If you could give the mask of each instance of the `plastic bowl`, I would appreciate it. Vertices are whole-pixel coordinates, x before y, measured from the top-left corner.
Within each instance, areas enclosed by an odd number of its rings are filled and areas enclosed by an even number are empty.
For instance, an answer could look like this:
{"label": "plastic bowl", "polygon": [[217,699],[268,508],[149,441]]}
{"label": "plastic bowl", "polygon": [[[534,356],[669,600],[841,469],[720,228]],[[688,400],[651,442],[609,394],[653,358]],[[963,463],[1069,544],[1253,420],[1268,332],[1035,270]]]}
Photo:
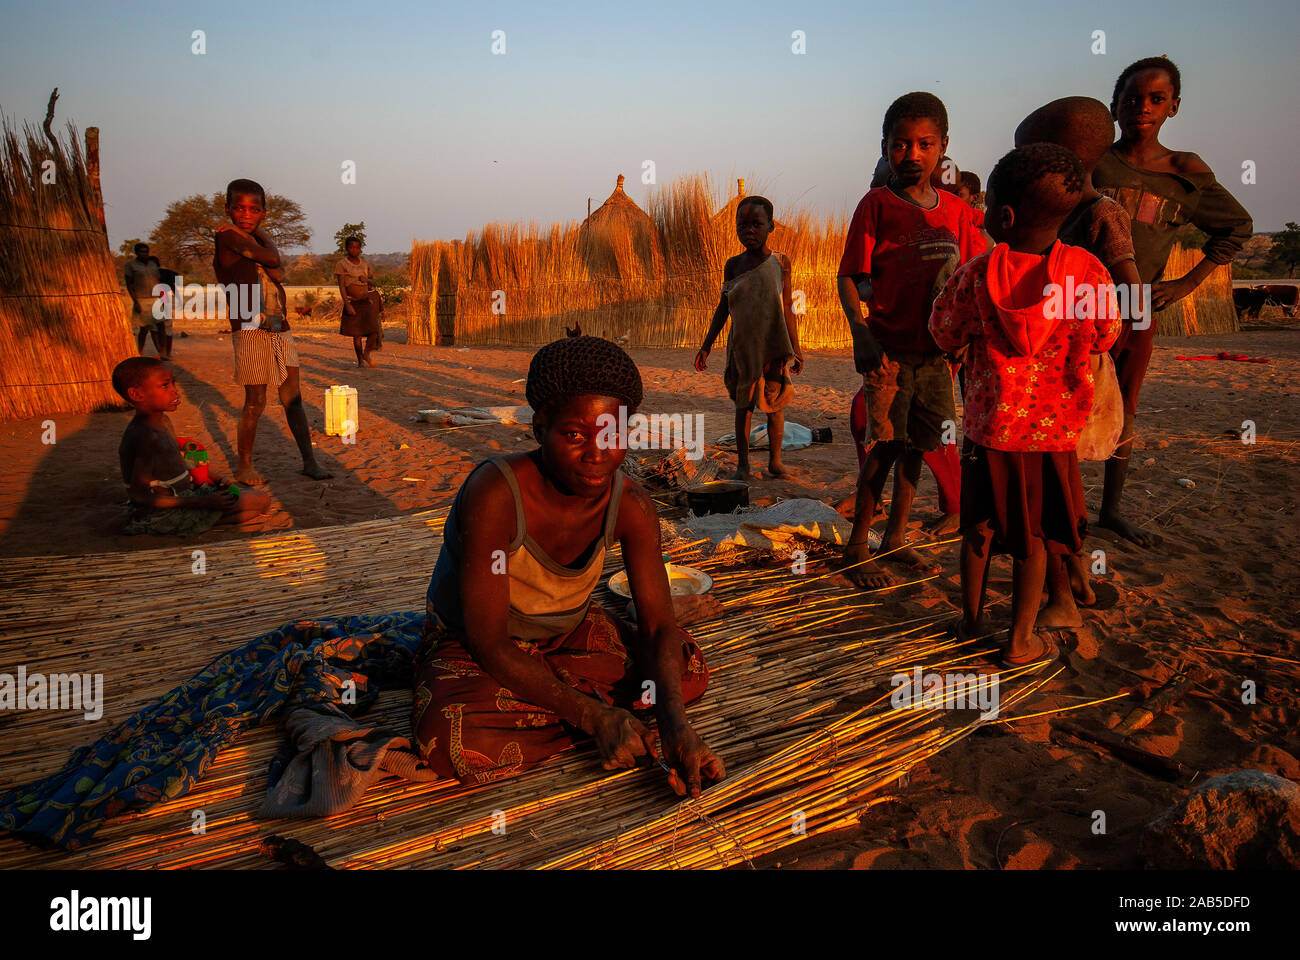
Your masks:
{"label": "plastic bowl", "polygon": [[[699,595],[709,592],[713,584],[711,577],[702,571],[688,566],[672,564],[664,564],[669,579],[670,595],[675,596]],[[608,587],[613,594],[630,599],[631,595],[627,573],[623,570],[613,575],[608,582]]]}

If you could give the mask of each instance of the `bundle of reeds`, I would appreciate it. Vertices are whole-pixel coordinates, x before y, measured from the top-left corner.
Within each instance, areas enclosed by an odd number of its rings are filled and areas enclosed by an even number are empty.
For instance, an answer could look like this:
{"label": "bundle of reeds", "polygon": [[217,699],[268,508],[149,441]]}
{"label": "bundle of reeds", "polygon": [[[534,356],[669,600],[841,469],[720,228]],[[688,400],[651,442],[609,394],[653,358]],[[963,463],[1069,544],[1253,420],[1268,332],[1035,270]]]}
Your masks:
{"label": "bundle of reeds", "polygon": [[411,286],[408,296],[407,321],[408,343],[431,345],[435,343],[435,332],[432,321],[436,286],[438,249],[436,244],[414,241],[412,245],[409,263]]}
{"label": "bundle of reeds", "polygon": [[[1164,336],[1183,336],[1230,333],[1238,332],[1240,328],[1233,297],[1231,263],[1217,267],[1192,295],[1181,300],[1156,314],[1156,334]],[[1204,256],[1199,249],[1184,247],[1181,243],[1175,242],[1164,272],[1166,278],[1184,277]]]}
{"label": "bundle of reeds", "polygon": [[[618,189],[586,225],[555,224],[544,231],[534,224],[489,224],[461,244],[417,243],[412,246],[412,276],[420,291],[434,290],[440,312],[458,343],[479,345],[540,344],[562,336],[577,323],[584,331],[648,347],[698,346],[717,306],[725,261],[742,250],[734,232],[734,202],[715,215],[720,203],[707,175],[692,175],[652,191],[644,214]],[[792,257],[801,342],[807,348],[842,348],[850,343],[838,301],[835,278],[846,225],[844,218],[819,218],[798,209],[783,212],[769,246]],[[443,289],[448,278],[454,278],[455,296],[447,296]],[[426,337],[417,317],[410,336]]]}
{"label": "bundle of reeds", "polygon": [[20,132],[4,122],[0,154],[0,316],[0,420],[121,407],[123,403],[110,384],[114,365],[136,353],[105,231],[101,225],[102,207],[96,188],[97,170],[90,169],[71,123],[62,138],[52,138],[26,124]]}
{"label": "bundle of reeds", "polygon": [[[282,822],[253,820],[281,734],[271,725],[249,732],[221,755],[194,791],[102,828],[97,845],[58,855],[0,837],[0,860],[12,867],[178,868],[271,866],[257,851],[266,833],[289,834],[338,867],[726,866],[847,824],[874,802],[872,793],[975,728],[974,715],[888,708],[890,675],[913,668],[958,669],[970,655],[930,617],[901,621],[884,617],[879,599],[849,589],[811,559],[806,576],[769,563],[704,556],[701,542],[669,545],[673,560],[707,570],[727,615],[691,628],[711,668],[710,691],[688,711],[693,726],[728,765],[728,778],[691,803],[673,799],[658,768],[602,772],[590,743],[578,747],[515,779],[484,785],[382,781],[351,810],[328,819]],[[8,610],[0,658],[26,663],[29,671],[93,671],[105,674],[106,710],[98,726],[57,710],[18,713],[0,747],[4,786],[51,773],[77,748],[197,671],[213,656],[289,619],[419,608],[446,508],[422,514],[205,546],[209,575],[176,575],[191,566],[190,551],[169,548],[90,558],[0,559],[0,583],[0,603]],[[367,718],[401,731],[409,725],[410,691],[384,692]],[[1031,690],[1028,676],[1002,675],[1003,712]],[[602,587],[595,599],[616,611],[617,603]],[[203,811],[206,831],[195,833],[195,810]],[[622,565],[616,551],[605,573]]]}

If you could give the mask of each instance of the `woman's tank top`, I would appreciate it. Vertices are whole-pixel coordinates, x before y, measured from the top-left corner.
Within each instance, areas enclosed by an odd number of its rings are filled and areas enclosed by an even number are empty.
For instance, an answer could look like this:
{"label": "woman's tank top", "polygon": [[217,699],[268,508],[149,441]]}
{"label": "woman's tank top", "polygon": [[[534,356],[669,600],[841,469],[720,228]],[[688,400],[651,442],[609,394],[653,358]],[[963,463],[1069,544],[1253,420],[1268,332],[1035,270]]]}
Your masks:
{"label": "woman's tank top", "polygon": [[[590,598],[602,572],[606,551],[612,546],[623,485],[622,473],[615,474],[602,532],[588,549],[589,557],[578,570],[557,563],[528,535],[523,501],[517,477],[505,457],[485,461],[501,471],[511,491],[515,508],[516,532],[508,547],[506,562],[510,601],[507,629],[511,638],[537,640],[566,634],[578,626],[586,616]],[[443,544],[426,594],[429,610],[444,627],[463,634],[465,630],[460,591],[461,541],[461,499],[465,488],[463,484],[456,496],[444,528]]]}

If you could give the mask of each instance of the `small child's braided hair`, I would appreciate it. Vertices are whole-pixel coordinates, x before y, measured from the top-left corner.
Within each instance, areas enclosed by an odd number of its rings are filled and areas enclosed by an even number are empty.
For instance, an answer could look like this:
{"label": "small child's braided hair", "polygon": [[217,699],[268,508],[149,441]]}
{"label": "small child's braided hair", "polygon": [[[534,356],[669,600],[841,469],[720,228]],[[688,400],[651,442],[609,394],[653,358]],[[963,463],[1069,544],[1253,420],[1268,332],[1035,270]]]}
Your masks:
{"label": "small child's braided hair", "polygon": [[620,400],[631,413],[638,408],[643,398],[643,385],[639,371],[630,356],[613,342],[599,337],[579,336],[552,341],[536,352],[531,360],[525,390],[528,402],[536,412],[549,412],[572,397],[589,394],[613,397]]}
{"label": "small child's braided hair", "polygon": [[1135,74],[1147,69],[1159,69],[1165,71],[1170,78],[1172,84],[1174,97],[1178,98],[1181,94],[1181,79],[1179,70],[1172,60],[1163,55],[1158,57],[1149,57],[1141,59],[1131,64],[1122,71],[1117,80],[1114,89],[1110,106],[1112,115],[1117,117],[1118,101],[1128,80]]}
{"label": "small child's braided hair", "polygon": [[942,136],[948,137],[948,117],[945,106],[940,98],[928,92],[911,92],[896,99],[887,109],[882,126],[882,137],[888,140],[895,125],[900,119],[932,119],[938,127]]}
{"label": "small child's braided hair", "polygon": [[[1063,146],[1047,143],[1034,143],[1013,150],[1000,159],[989,176],[988,187],[998,205],[1011,207],[1023,222],[1037,224],[1065,217],[1077,204],[1083,188],[1083,166],[1077,157]],[[1052,182],[1054,174],[1061,177],[1060,182]]]}

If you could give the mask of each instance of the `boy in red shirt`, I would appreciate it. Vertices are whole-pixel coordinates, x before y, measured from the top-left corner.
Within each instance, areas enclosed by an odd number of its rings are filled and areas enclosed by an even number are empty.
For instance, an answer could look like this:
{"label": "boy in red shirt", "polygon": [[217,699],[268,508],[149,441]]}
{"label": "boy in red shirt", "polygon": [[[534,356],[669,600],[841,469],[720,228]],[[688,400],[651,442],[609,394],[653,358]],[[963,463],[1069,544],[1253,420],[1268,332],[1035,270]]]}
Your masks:
{"label": "boy in red shirt", "polygon": [[[870,190],[855,209],[838,272],[839,297],[851,329],[856,370],[862,375],[873,443],[858,477],[853,531],[844,552],[850,578],[860,586],[876,589],[898,584],[901,580],[884,569],[855,566],[869,560],[868,533],[887,475],[897,460],[894,495],[879,555],[913,574],[930,575],[938,570],[906,545],[905,532],[925,452],[938,450],[945,426],[955,421],[952,381],[945,358],[926,328],[932,301],[959,264],[983,252],[984,244],[969,207],[950,192],[935,189],[930,180],[948,145],[946,108],[933,94],[916,92],[899,97],[887,110],[882,128],[882,152],[889,162],[892,176],[886,185]],[[870,284],[868,320],[862,320],[860,285]]]}
{"label": "boy in red shirt", "polygon": [[1010,667],[1056,657],[1052,640],[1033,631],[1045,580],[1048,550],[1069,556],[1079,550],[1088,525],[1075,447],[1093,405],[1091,354],[1108,350],[1121,329],[1108,271],[1091,252],[1059,242],[1057,231],[1082,197],[1084,174],[1080,160],[1062,146],[1040,143],[1016,149],[1001,159],[989,178],[985,226],[998,245],[957,270],[935,303],[928,327],[940,347],[954,352],[968,346],[964,434],[974,445],[962,468],[962,578],[963,616],[957,631],[959,639],[969,639],[983,631],[982,616],[991,552],[1008,552],[1014,559],[1011,641],[1002,659]]}

